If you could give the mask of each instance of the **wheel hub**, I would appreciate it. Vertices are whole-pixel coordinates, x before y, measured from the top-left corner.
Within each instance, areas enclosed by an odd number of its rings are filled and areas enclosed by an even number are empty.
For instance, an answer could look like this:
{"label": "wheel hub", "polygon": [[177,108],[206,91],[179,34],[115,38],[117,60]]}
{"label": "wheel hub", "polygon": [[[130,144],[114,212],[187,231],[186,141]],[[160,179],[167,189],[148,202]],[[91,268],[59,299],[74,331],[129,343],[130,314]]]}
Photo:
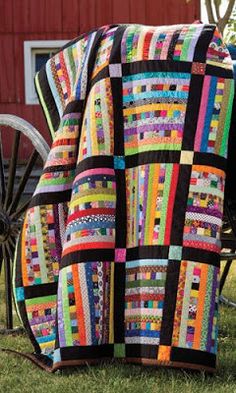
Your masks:
{"label": "wheel hub", "polygon": [[0,212],[0,243],[2,243],[6,241],[10,233],[11,227],[11,223],[9,218],[5,212]]}

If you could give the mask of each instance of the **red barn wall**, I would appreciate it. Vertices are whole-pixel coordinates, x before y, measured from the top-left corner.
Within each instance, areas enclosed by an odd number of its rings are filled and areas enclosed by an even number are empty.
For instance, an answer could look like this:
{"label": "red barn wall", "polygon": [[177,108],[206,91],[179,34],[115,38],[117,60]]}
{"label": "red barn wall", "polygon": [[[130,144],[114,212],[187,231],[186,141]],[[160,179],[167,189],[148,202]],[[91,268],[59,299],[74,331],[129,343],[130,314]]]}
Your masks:
{"label": "red barn wall", "polygon": [[20,116],[34,125],[48,141],[50,141],[49,132],[41,108],[37,105],[25,105],[24,78],[24,41],[35,40],[52,40],[71,39],[86,31],[110,23],[141,23],[149,25],[158,25],[180,23],[190,23],[200,18],[200,0],[193,0],[187,4],[185,0],[166,0],[164,4],[162,0],[37,0],[0,0],[0,113],[10,113]]}

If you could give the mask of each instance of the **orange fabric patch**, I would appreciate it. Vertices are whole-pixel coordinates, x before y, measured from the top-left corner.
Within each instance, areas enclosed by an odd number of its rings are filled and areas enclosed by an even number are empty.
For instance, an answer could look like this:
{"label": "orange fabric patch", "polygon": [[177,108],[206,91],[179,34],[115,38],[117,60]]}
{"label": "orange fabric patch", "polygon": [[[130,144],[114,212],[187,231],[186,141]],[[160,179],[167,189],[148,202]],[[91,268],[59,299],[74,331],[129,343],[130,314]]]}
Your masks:
{"label": "orange fabric patch", "polygon": [[171,346],[167,346],[161,345],[159,346],[158,355],[158,361],[167,362],[171,361],[170,360],[170,358]]}

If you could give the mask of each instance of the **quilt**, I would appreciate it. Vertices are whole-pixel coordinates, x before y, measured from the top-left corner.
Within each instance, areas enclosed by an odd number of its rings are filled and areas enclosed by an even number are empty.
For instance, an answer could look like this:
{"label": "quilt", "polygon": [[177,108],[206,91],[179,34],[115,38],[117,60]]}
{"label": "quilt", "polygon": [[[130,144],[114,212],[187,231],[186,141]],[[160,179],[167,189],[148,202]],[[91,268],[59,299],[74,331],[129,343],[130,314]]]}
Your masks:
{"label": "quilt", "polygon": [[28,357],[52,372],[70,366],[97,363],[116,358],[128,363],[202,370],[212,372],[216,369],[218,321],[219,273],[221,247],[220,234],[222,222],[228,141],[234,91],[232,60],[215,25],[194,23],[189,25],[151,26],[132,24],[107,25],[84,34],[70,42],[51,58],[36,76],[35,84],[53,139],[49,156],[25,217],[15,265],[14,292],[19,315],[36,351]]}

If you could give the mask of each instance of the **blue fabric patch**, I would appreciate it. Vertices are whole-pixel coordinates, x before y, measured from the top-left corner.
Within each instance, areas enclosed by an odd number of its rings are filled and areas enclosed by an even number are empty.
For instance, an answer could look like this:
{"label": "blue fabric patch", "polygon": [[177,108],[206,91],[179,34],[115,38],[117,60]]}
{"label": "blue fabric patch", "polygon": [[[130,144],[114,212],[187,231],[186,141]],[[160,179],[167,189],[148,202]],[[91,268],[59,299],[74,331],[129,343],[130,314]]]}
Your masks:
{"label": "blue fabric patch", "polygon": [[25,294],[24,287],[19,287],[15,289],[16,291],[16,297],[17,301],[23,301],[25,298]]}
{"label": "blue fabric patch", "polygon": [[133,329],[131,330],[126,330],[125,336],[128,337],[152,337],[159,338],[160,336],[160,331],[150,330],[143,330],[137,329]]}
{"label": "blue fabric patch", "polygon": [[60,362],[61,360],[60,348],[59,348],[55,350],[53,355],[53,359],[54,363]]}
{"label": "blue fabric patch", "polygon": [[125,157],[123,156],[114,156],[114,169],[125,169]]}

